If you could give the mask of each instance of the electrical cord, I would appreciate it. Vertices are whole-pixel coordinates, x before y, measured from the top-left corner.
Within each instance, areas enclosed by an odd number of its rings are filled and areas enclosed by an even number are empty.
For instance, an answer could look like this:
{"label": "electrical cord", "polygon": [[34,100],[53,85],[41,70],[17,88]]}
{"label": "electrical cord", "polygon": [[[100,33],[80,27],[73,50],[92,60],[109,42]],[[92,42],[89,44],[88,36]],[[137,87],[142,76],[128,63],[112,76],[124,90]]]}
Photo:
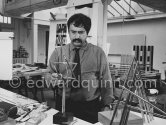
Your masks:
{"label": "electrical cord", "polygon": [[7,119],[9,116],[11,112],[11,111],[16,110],[14,109],[18,107],[16,106],[12,106],[6,113],[5,109],[1,108],[0,109],[0,122],[7,120]]}
{"label": "electrical cord", "polygon": [[7,120],[7,114],[6,114],[4,109],[0,108],[0,122]]}
{"label": "electrical cord", "polygon": [[7,113],[7,116],[9,116],[10,112],[14,109],[18,107],[19,106],[14,106],[10,108]]}

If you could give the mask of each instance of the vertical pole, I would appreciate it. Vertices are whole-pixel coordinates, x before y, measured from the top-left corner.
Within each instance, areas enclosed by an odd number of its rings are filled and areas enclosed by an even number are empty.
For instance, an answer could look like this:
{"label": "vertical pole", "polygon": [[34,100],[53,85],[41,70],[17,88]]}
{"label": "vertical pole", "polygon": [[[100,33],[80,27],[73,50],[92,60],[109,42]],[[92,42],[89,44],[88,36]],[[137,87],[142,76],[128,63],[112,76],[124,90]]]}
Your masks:
{"label": "vertical pole", "polygon": [[102,47],[106,54],[108,54],[107,49],[107,15],[108,3],[107,5],[108,1],[109,0],[105,0],[103,4],[103,40]]}
{"label": "vertical pole", "polygon": [[[32,20],[33,24],[32,22],[33,27],[32,25],[33,29],[33,41],[32,45],[33,51],[32,50],[33,55],[32,53],[32,59],[31,63],[34,64],[32,63],[37,62],[38,52],[38,24],[36,24],[35,20]],[[34,15],[33,13],[33,17],[34,19]]]}
{"label": "vertical pole", "polygon": [[111,0],[103,0],[103,34],[102,32],[103,37],[102,46],[101,46],[105,52],[107,56],[109,52],[109,50],[110,45],[107,41],[107,22],[108,18],[107,14],[108,10],[108,4],[109,4],[113,1]]}
{"label": "vertical pole", "polygon": [[65,90],[66,85],[65,87],[65,83],[64,81],[63,86],[62,99],[62,114],[65,113],[65,96],[66,88]]}

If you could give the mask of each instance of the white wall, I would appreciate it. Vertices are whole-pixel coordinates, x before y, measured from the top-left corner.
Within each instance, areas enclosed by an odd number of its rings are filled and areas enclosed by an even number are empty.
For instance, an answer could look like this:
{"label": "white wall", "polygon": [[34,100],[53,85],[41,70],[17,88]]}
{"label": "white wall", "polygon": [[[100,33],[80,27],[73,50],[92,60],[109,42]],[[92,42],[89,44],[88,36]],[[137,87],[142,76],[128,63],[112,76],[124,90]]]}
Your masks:
{"label": "white wall", "polygon": [[0,60],[1,58],[0,65],[0,80],[12,80],[12,64],[13,50],[12,52],[13,48],[13,40],[9,37],[13,37],[13,33],[11,32],[0,32]]}
{"label": "white wall", "polygon": [[23,46],[27,51],[29,55],[28,62],[29,63],[31,63],[32,55],[32,46],[31,48],[32,42],[32,35],[33,37],[32,32],[31,23],[20,19],[14,19],[14,37],[15,39],[13,41],[13,49],[16,50],[17,50],[19,46]]}
{"label": "white wall", "polygon": [[3,14],[4,12],[4,0],[1,0],[0,3],[0,13]]}
{"label": "white wall", "polygon": [[[45,60],[41,58],[45,57],[43,56],[46,54],[41,52],[41,50],[43,50],[43,48],[45,48],[44,44],[40,45],[38,44],[42,44],[40,42],[44,40],[41,40],[41,37],[43,37],[42,34],[43,34],[42,32],[45,32],[45,30],[41,31],[41,28],[40,31],[39,30],[39,25],[51,26],[50,25],[50,17],[51,19],[50,12],[54,13],[52,14],[59,13],[66,13],[66,12],[65,8],[61,7],[62,8],[55,8],[39,11],[34,13],[33,28],[33,56],[32,63],[35,62],[42,62]],[[38,32],[39,32],[40,32],[39,34]]]}
{"label": "white wall", "polygon": [[[162,62],[166,62],[166,18],[164,18],[160,19],[146,20],[128,22],[120,23],[113,23],[108,24],[108,38],[109,36],[122,35],[126,35],[145,34],[146,38],[146,41],[147,45],[154,45],[154,56],[153,63],[154,61],[153,67],[158,70],[162,73],[162,77],[163,79],[165,78],[164,73],[164,68],[166,71],[166,64],[162,64]],[[108,41],[111,42],[111,39]]]}

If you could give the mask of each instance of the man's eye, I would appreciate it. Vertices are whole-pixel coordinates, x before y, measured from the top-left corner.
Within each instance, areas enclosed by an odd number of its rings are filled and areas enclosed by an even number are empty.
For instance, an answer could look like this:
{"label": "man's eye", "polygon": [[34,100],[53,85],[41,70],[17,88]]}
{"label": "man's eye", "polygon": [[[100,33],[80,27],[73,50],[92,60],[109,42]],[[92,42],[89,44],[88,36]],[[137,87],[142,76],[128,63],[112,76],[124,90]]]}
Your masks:
{"label": "man's eye", "polygon": [[80,31],[77,33],[82,34],[84,33],[84,31]]}
{"label": "man's eye", "polygon": [[77,32],[75,31],[70,31],[74,34]]}

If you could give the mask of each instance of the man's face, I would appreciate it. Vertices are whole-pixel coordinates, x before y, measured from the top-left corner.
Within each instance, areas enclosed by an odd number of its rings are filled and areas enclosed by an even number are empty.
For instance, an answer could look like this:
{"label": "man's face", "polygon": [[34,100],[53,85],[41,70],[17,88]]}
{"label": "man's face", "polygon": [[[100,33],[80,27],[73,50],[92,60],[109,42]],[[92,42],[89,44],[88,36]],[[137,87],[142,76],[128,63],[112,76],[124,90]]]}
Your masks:
{"label": "man's face", "polygon": [[76,27],[72,24],[70,24],[69,31],[69,35],[71,42],[75,47],[80,48],[86,44],[87,34],[86,29],[85,31],[84,27]]}

